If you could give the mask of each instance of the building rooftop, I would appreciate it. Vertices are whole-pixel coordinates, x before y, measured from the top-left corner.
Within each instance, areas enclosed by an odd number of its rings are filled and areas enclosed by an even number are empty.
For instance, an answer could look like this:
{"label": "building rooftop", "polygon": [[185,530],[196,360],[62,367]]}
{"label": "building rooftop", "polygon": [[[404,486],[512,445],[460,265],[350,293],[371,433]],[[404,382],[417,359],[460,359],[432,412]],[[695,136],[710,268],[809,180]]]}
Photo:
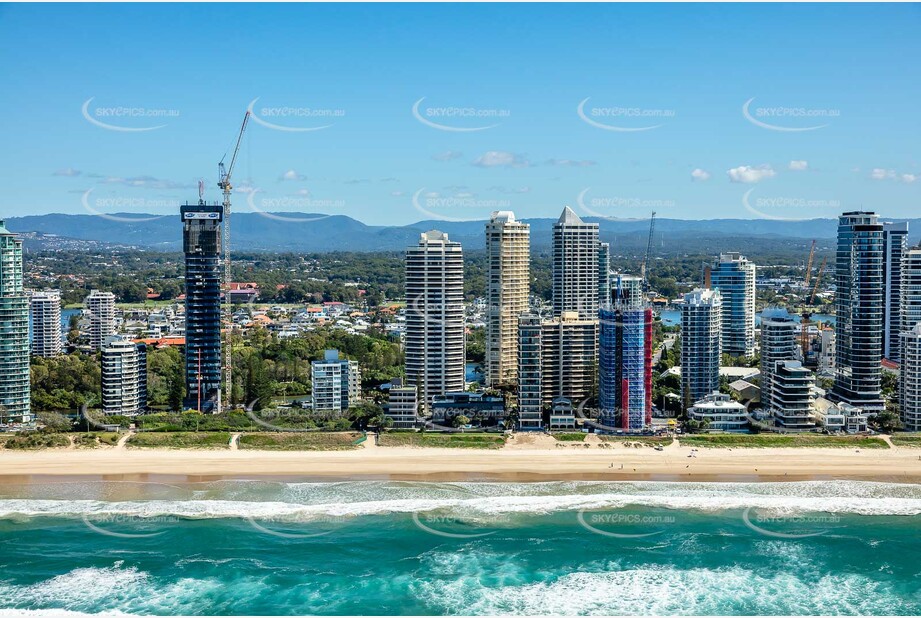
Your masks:
{"label": "building rooftop", "polygon": [[576,225],[585,223],[569,206],[565,206],[558,220],[558,224],[571,224]]}

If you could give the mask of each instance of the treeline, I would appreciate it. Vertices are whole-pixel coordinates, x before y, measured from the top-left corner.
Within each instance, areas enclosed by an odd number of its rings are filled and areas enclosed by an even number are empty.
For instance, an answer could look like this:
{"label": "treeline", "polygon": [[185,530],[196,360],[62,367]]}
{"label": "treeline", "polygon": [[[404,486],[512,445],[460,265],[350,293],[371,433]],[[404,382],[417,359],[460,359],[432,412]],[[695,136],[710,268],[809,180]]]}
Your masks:
{"label": "treeline", "polygon": [[[403,252],[337,252],[304,254],[239,253],[234,256],[233,279],[239,282],[255,282],[261,290],[260,301],[286,303],[337,301],[351,303],[361,300],[372,306],[403,297],[404,257]],[[72,251],[38,252],[30,255],[29,286],[38,289],[57,287],[62,289],[65,303],[81,303],[91,288],[113,291],[119,302],[144,302],[149,288],[166,301],[183,293],[183,257],[181,253],[165,253],[131,250],[118,250],[106,255]],[[648,272],[651,287],[664,297],[674,298],[701,282],[703,265],[714,260],[716,253],[682,253],[673,247],[658,247],[651,256]],[[808,252],[808,241],[773,244],[740,238],[738,250],[760,266],[761,273],[774,277],[802,277]],[[551,296],[551,256],[545,247],[531,252],[531,293],[548,301]],[[465,293],[468,299],[484,295],[486,256],[483,250],[465,251]],[[643,257],[632,253],[618,254],[616,243],[612,248],[611,268],[616,271],[639,275]],[[73,275],[83,280],[63,278],[61,274]],[[816,271],[821,256],[817,250]]]}
{"label": "treeline", "polygon": [[[399,344],[380,331],[372,330],[365,334],[350,334],[339,329],[321,328],[298,337],[280,339],[265,329],[258,328],[246,339],[236,336],[233,348],[233,403],[248,404],[255,401],[258,409],[270,404],[275,395],[308,395],[311,391],[311,361],[321,359],[326,349],[339,349],[341,357],[357,361],[361,367],[363,389],[375,393],[377,387],[403,373],[403,356]],[[99,353],[89,355],[76,352],[53,358],[33,357],[31,377],[33,410],[38,411],[78,410],[84,404],[92,408],[101,406],[101,359]],[[160,349],[148,348],[148,406],[155,409],[180,410],[185,393],[184,361],[178,348],[168,347]]]}

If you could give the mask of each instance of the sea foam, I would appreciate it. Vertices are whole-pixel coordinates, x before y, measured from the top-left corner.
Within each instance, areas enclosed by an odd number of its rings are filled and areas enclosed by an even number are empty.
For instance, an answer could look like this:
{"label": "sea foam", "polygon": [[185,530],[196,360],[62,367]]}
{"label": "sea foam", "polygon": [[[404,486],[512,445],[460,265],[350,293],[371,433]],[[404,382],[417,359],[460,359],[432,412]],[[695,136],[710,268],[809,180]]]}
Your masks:
{"label": "sea foam", "polygon": [[402,513],[446,512],[472,519],[509,514],[546,514],[558,512],[636,507],[675,509],[707,512],[752,508],[779,514],[811,512],[843,514],[912,516],[921,514],[921,487],[911,485],[841,481],[786,483],[703,483],[603,482],[527,483],[415,483],[362,481],[347,483],[259,483],[226,482],[186,488],[170,498],[127,500],[75,499],[69,490],[67,499],[51,498],[55,492],[44,491],[42,497],[19,497],[0,500],[0,519],[43,517],[94,517],[119,516],[145,518],[170,517],[192,519],[239,518],[299,522]]}

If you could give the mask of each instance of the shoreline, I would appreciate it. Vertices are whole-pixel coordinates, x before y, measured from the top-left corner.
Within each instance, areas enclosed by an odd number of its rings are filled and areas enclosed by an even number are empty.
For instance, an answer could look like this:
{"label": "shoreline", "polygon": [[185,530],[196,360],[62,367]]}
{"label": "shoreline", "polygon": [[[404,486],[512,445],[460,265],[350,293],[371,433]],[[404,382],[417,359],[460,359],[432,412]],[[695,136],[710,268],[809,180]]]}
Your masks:
{"label": "shoreline", "polygon": [[174,449],[53,449],[34,451],[0,451],[0,484],[47,482],[57,479],[149,480],[155,478],[191,482],[237,479],[277,479],[309,481],[384,480],[431,482],[481,481],[486,482],[597,481],[627,481],[762,482],[824,480],[854,480],[921,484],[921,449],[903,448],[877,449],[823,448],[695,448],[673,444],[663,449],[618,447],[607,449],[548,448],[535,444],[522,448],[480,449],[365,446],[349,451],[281,451]]}

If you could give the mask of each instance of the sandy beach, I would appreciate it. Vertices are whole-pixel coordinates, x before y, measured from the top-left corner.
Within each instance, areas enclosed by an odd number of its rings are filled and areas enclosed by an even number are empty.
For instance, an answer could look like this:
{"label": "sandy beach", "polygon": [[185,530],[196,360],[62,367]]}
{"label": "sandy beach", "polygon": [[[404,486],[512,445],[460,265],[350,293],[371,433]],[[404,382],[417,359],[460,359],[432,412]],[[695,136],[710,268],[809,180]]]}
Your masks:
{"label": "sandy beach", "polygon": [[364,447],[348,451],[179,450],[115,448],[97,449],[54,449],[26,452],[0,451],[0,480],[7,482],[27,481],[49,476],[87,476],[111,478],[134,478],[145,475],[161,475],[191,479],[219,478],[286,477],[329,479],[387,479],[441,481],[462,480],[540,481],[559,480],[649,480],[728,481],[842,479],[921,483],[921,449],[903,448],[877,449],[825,448],[693,448],[674,443],[659,451],[648,446],[632,447],[618,443],[605,447],[596,442],[561,445],[545,435],[516,440],[497,450],[448,448],[380,447],[369,440]]}

